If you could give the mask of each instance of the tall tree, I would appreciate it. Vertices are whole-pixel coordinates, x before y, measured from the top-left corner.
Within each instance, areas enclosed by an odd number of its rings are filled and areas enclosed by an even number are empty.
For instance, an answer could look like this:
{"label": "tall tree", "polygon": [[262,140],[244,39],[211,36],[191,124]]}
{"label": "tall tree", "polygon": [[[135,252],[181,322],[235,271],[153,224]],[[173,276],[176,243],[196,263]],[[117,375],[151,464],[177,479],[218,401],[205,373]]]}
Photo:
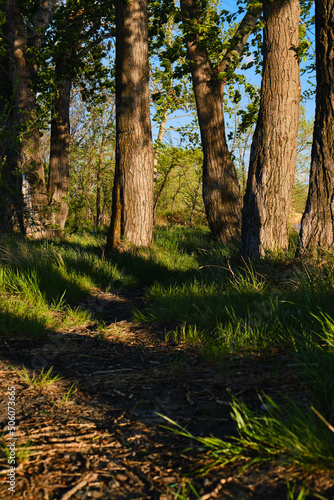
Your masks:
{"label": "tall tree", "polygon": [[316,108],[311,159],[311,167],[309,189],[306,207],[302,220],[299,242],[298,255],[307,250],[320,248],[329,249],[334,247],[334,132],[333,128],[334,118],[334,77],[333,64],[334,42],[334,0],[315,0],[316,49],[316,78],[317,82],[316,93]]}
{"label": "tall tree", "polygon": [[[222,105],[225,84],[239,61],[250,34],[254,28],[262,10],[257,4],[254,8],[250,7],[240,24],[231,38],[223,57],[219,53],[219,61],[211,62],[202,28],[205,23],[202,19],[205,7],[202,0],[181,0],[181,5],[183,28],[186,37],[187,51],[190,64],[204,156],[203,167],[203,198],[208,221],[213,236],[218,240],[224,243],[230,243],[240,238],[241,228],[241,214],[242,204],[239,184],[236,170],[227,145],[223,110]],[[217,33],[210,33],[207,38],[217,37]]]}
{"label": "tall tree", "polygon": [[[33,85],[37,71],[37,67],[29,54],[40,50],[41,42],[51,18],[55,4],[55,0],[41,0],[39,6],[32,23],[32,28],[28,38],[19,0],[7,0],[2,4],[1,9],[5,16],[5,21],[2,27],[2,34],[7,46],[7,53],[5,57],[11,86],[11,92],[14,97],[13,102],[14,108],[9,115],[12,119],[9,128],[11,136],[10,143],[7,149],[7,157],[4,161],[4,171],[6,172],[12,199],[10,203],[17,213],[21,229],[24,230],[22,214],[22,203],[17,203],[21,196],[22,180],[24,174],[29,190],[29,210],[26,210],[26,221],[35,237],[43,232],[46,213],[47,198],[46,194],[44,169],[41,152],[35,96],[33,90]],[[8,80],[5,92],[8,92]]]}
{"label": "tall tree", "polygon": [[113,194],[111,222],[107,242],[107,250],[115,249],[120,243],[122,236],[135,245],[148,245],[152,239],[153,225],[153,188],[154,158],[151,131],[149,97],[148,29],[147,0],[115,0],[116,14],[116,162]]}
{"label": "tall tree", "polygon": [[266,250],[284,249],[288,248],[288,218],[290,212],[297,151],[298,125],[300,94],[299,45],[299,0],[265,0],[263,4],[264,22],[263,49],[263,71],[259,114],[251,148],[249,169],[246,193],[244,199],[242,227],[242,256],[251,258],[264,257]]}
{"label": "tall tree", "polygon": [[55,37],[57,41],[56,48],[51,48],[51,53],[55,62],[55,68],[53,78],[53,106],[51,120],[50,151],[48,190],[51,226],[53,231],[64,229],[68,213],[68,202],[70,182],[70,157],[69,153],[70,139],[70,107],[72,82],[78,65],[77,60],[77,50],[81,40],[85,16],[86,5],[82,2],[78,4],[71,0],[67,0],[66,4],[58,8],[55,18]]}
{"label": "tall tree", "polygon": [[14,99],[13,87],[10,75],[10,61],[6,54],[5,47],[2,47],[0,62],[0,79],[1,83],[0,98],[0,142],[1,146],[0,153],[0,235],[5,234],[12,231],[14,224],[19,222],[19,226],[22,233],[24,233],[23,212],[22,180],[22,176],[17,170],[15,161],[16,157],[14,145],[17,141]]}
{"label": "tall tree", "polygon": [[70,104],[72,80],[68,66],[70,62],[70,58],[66,52],[58,57],[55,68],[55,77],[56,95],[54,101],[53,115],[51,121],[50,154],[48,186],[49,204],[51,207],[51,214],[50,221],[53,228],[60,229],[64,229],[68,213],[68,199],[70,183],[69,174],[69,156],[70,134]]}
{"label": "tall tree", "polygon": [[[53,77],[53,109],[51,123],[50,156],[48,185],[49,203],[51,210],[51,217],[50,221],[53,227],[63,229],[68,215],[68,204],[70,181],[70,157],[69,153],[70,137],[70,106],[71,90],[73,82],[83,87],[89,79],[92,88],[90,94],[95,94],[96,89],[105,79],[105,71],[103,71],[102,60],[104,53],[102,45],[110,39],[110,21],[112,17],[112,6],[108,5],[103,8],[93,0],[67,0],[64,4],[58,7],[48,42],[49,52],[55,63],[55,69]],[[108,34],[106,30],[108,24]]]}

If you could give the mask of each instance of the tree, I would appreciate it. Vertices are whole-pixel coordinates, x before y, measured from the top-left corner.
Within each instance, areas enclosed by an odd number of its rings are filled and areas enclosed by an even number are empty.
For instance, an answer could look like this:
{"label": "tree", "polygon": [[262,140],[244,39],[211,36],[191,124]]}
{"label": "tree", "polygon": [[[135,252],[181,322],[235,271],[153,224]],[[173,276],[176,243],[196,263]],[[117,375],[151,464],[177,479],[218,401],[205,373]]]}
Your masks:
{"label": "tree", "polygon": [[47,203],[44,169],[40,145],[40,138],[36,108],[36,101],[33,89],[33,84],[36,76],[37,66],[29,54],[40,50],[41,42],[52,15],[55,4],[55,0],[45,0],[40,2],[39,7],[33,19],[31,33],[27,34],[19,0],[6,0],[2,6],[2,11],[5,17],[5,21],[2,27],[2,35],[7,47],[7,52],[3,59],[8,71],[11,87],[9,92],[7,79],[6,97],[12,92],[14,109],[10,111],[11,122],[10,127],[11,136],[4,161],[5,178],[9,181],[9,192],[12,192],[10,203],[17,212],[21,230],[25,231],[22,214],[23,208],[21,203],[17,204],[22,186],[22,173],[25,177],[29,190],[30,208],[26,222],[30,225],[35,236],[42,234],[44,227],[45,211]]}
{"label": "tree", "polygon": [[[224,54],[218,53],[216,61],[211,61],[208,46],[213,39],[216,43],[218,35],[214,18],[209,20],[205,29],[205,9],[208,5],[208,1],[194,0],[181,0],[182,19],[195,96],[204,157],[203,164],[203,198],[208,221],[212,233],[215,238],[225,244],[230,243],[240,238],[241,226],[241,210],[242,206],[240,190],[237,174],[227,144],[222,104],[225,85],[239,62],[250,33],[254,28],[262,10],[257,4],[254,8],[250,7],[240,24],[231,36]],[[213,31],[204,34],[206,29],[211,29],[213,24]]]}
{"label": "tree", "polygon": [[[163,2],[159,8],[151,3],[149,30],[149,39],[150,61],[151,70],[150,75],[151,96],[154,113],[152,120],[159,127],[154,147],[156,167],[161,152],[166,131],[170,130],[167,126],[168,121],[178,119],[174,113],[183,111],[183,117],[195,113],[195,100],[192,89],[190,88],[189,75],[183,75],[178,71],[185,63],[186,56],[177,21],[177,12],[174,5]],[[176,131],[180,132],[179,128],[171,127]]]}
{"label": "tree", "polygon": [[15,113],[13,89],[12,82],[10,76],[10,62],[6,52],[5,47],[2,47],[0,62],[0,79],[1,83],[0,102],[0,142],[1,146],[0,153],[0,235],[11,232],[15,223],[19,225],[21,231],[23,234],[25,230],[23,218],[22,175],[17,171],[15,159],[16,159],[14,144],[17,140],[15,119]]}
{"label": "tree", "polygon": [[55,70],[52,75],[53,108],[51,122],[50,156],[48,185],[49,205],[51,209],[51,223],[54,228],[64,228],[68,213],[68,202],[70,182],[70,157],[69,153],[70,137],[70,101],[72,84],[80,82],[84,87],[88,78],[93,91],[89,92],[91,100],[96,98],[94,92],[97,87],[105,83],[106,75],[101,66],[101,60],[105,54],[101,45],[106,44],[110,34],[106,32],[107,21],[108,17],[108,29],[112,14],[109,5],[104,10],[92,0],[67,0],[65,4],[58,7],[48,41],[48,53],[54,61]]}
{"label": "tree", "polygon": [[291,207],[293,185],[297,151],[298,123],[300,95],[299,46],[299,7],[298,0],[265,0],[263,4],[264,21],[263,50],[263,72],[259,115],[251,147],[249,172],[243,210],[242,229],[242,256],[251,258],[264,257],[266,250],[284,249],[288,248],[288,219]]}
{"label": "tree", "polygon": [[123,237],[135,245],[147,245],[151,242],[153,231],[153,190],[154,158],[151,131],[149,99],[148,27],[147,9],[147,0],[115,0],[116,14],[116,160],[111,222],[107,240],[107,251],[118,247]]}
{"label": "tree", "polygon": [[49,203],[51,207],[51,224],[53,228],[64,229],[68,213],[69,175],[69,156],[70,134],[70,106],[71,88],[72,82],[65,67],[69,64],[69,58],[65,56],[60,56],[56,62],[55,73],[56,97],[54,101],[53,115],[51,121],[50,154],[48,187]]}
{"label": "tree", "polygon": [[334,139],[333,123],[334,119],[333,97],[334,91],[333,56],[334,46],[334,33],[333,18],[334,0],[315,0],[316,49],[316,107],[313,140],[311,156],[311,166],[308,196],[305,210],[302,220],[299,242],[298,255],[308,250],[320,248],[329,249],[334,247],[334,153],[333,147]]}

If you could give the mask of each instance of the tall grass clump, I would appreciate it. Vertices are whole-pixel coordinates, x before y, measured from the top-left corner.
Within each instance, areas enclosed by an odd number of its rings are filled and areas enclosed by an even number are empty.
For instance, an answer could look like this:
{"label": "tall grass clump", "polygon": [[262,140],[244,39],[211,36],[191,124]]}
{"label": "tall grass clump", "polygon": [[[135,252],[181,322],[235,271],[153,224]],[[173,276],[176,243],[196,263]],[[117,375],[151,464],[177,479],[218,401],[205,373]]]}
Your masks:
{"label": "tall grass clump", "polygon": [[261,413],[253,411],[244,403],[234,398],[231,404],[231,416],[236,426],[238,436],[230,436],[228,441],[213,437],[197,437],[168,417],[162,416],[173,426],[167,428],[180,435],[190,438],[199,444],[201,448],[208,450],[213,460],[212,466],[239,463],[243,469],[257,463],[275,462],[279,464],[299,466],[311,469],[315,468],[334,469],[334,436],[330,429],[309,409],[287,400],[284,405],[284,409],[276,403],[269,396],[261,395],[262,408]]}
{"label": "tall grass clump", "polygon": [[[167,418],[166,420],[173,424],[172,431],[190,438],[209,451],[214,465],[232,463],[240,463],[240,467],[247,467],[256,463],[265,463],[270,462],[301,467],[308,469],[334,469],[334,319],[327,314],[320,312],[313,317],[317,326],[313,331],[305,330],[295,335],[290,331],[290,339],[294,341],[295,373],[303,387],[304,401],[297,401],[284,397],[283,402],[279,404],[265,394],[260,395],[261,410],[253,410],[243,402],[233,397],[231,405],[231,416],[236,426],[237,436],[231,436],[227,441],[211,437],[197,437]],[[247,339],[240,330],[239,349],[254,343],[254,337],[259,337],[264,331],[262,327],[256,335],[254,331]],[[230,347],[230,343],[238,343],[238,336],[233,335],[231,330],[222,343],[222,352]],[[272,329],[272,341],[276,340]],[[260,338],[255,339],[256,342],[261,342]],[[288,340],[288,333],[283,339]],[[266,346],[270,345],[269,338]]]}
{"label": "tall grass clump", "polygon": [[320,312],[319,315],[313,316],[320,327],[320,332],[318,329],[314,331],[312,337],[309,336],[301,346],[298,353],[302,368],[303,373],[302,378],[303,382],[308,388],[311,394],[312,401],[316,412],[320,413],[325,420],[332,423],[334,432],[334,319],[327,314]]}
{"label": "tall grass clump", "polygon": [[127,286],[133,283],[132,277],[124,274],[116,265],[100,256],[95,251],[89,252],[81,248],[57,244],[53,242],[43,241],[36,242],[24,240],[11,240],[7,245],[0,248],[0,293],[1,305],[0,331],[5,334],[22,333],[29,335],[41,335],[58,328],[76,325],[83,326],[92,320],[87,312],[78,310],[75,305],[80,300],[97,289],[108,290],[117,286]]}
{"label": "tall grass clump", "polygon": [[7,268],[0,268],[0,297],[1,301],[0,308],[0,332],[6,335],[17,334],[38,337],[48,333],[63,326],[73,326],[74,324],[82,326],[90,322],[91,318],[87,312],[76,310],[72,311],[66,304],[64,300],[65,290],[62,296],[57,295],[54,299],[47,298],[41,289],[37,271],[28,269],[24,272]]}
{"label": "tall grass clump", "polygon": [[259,345],[265,346],[265,341],[281,339],[281,315],[286,313],[288,301],[283,299],[277,289],[269,286],[267,280],[250,264],[243,261],[241,266],[233,268],[228,260],[224,265],[217,266],[214,279],[208,279],[208,268],[210,273],[215,266],[200,266],[193,271],[193,275],[190,280],[186,274],[183,283],[166,281],[157,281],[152,285],[147,293],[147,306],[145,312],[135,313],[136,320],[155,321],[176,321],[181,324],[196,325],[197,329],[203,333],[202,337],[204,341],[206,331],[208,340],[215,339],[215,343],[222,344],[226,338],[226,344],[235,344],[246,347],[248,339],[252,339],[252,348],[257,337]]}

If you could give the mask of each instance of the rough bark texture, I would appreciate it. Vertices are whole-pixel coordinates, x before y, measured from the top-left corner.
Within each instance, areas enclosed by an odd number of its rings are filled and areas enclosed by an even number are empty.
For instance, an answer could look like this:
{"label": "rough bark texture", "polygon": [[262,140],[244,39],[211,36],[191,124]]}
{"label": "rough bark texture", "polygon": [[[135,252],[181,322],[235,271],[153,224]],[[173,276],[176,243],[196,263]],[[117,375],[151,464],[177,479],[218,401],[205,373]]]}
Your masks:
{"label": "rough bark texture", "polygon": [[[15,110],[13,100],[13,88],[11,80],[9,76],[10,70],[10,62],[8,57],[3,56],[0,60],[0,79],[1,83],[0,92],[0,236],[12,231],[15,225],[15,218],[18,223],[23,235],[25,230],[23,220],[22,176],[17,172],[16,165],[16,157],[14,144],[16,135],[16,121]],[[20,214],[20,218],[18,222],[18,214]]]}
{"label": "rough bark texture", "polygon": [[203,199],[209,226],[214,237],[221,242],[227,244],[240,238],[241,224],[241,195],[236,170],[227,146],[221,96],[221,82],[213,77],[207,77],[211,74],[208,58],[205,50],[188,41],[187,46],[190,61],[199,122],[203,152]]}
{"label": "rough bark texture", "polygon": [[68,199],[70,183],[69,174],[69,155],[70,133],[70,120],[69,111],[70,107],[71,79],[65,75],[68,73],[67,67],[68,63],[66,56],[63,55],[58,58],[56,65],[55,78],[57,90],[57,95],[55,99],[54,110],[51,125],[50,160],[48,187],[49,203],[52,211],[50,221],[53,227],[57,229],[64,229],[68,213]]}
{"label": "rough bark texture", "polygon": [[6,17],[6,22],[3,29],[6,39],[9,44],[10,75],[14,91],[14,101],[16,114],[17,132],[21,133],[19,144],[16,151],[15,172],[23,172],[29,184],[29,194],[32,209],[27,212],[27,224],[34,235],[39,236],[43,230],[47,197],[45,193],[45,181],[44,170],[40,146],[40,137],[38,128],[36,124],[36,114],[35,97],[31,89],[32,85],[30,66],[28,58],[26,34],[18,0],[7,0],[5,7]]}
{"label": "rough bark texture", "polygon": [[298,26],[299,18],[299,7],[298,0],[265,0],[263,4],[264,17],[263,64],[260,110],[251,149],[247,187],[244,199],[242,234],[242,253],[244,257],[255,258],[264,256],[267,250],[284,249],[288,248],[288,219],[291,206],[297,147],[300,92],[300,77],[298,56],[299,34]]}
{"label": "rough bark texture", "polygon": [[316,68],[317,78],[316,101],[316,110],[313,140],[309,192],[305,211],[302,220],[298,253],[321,247],[325,249],[330,249],[334,247],[334,131],[333,127],[334,117],[334,0],[316,0],[315,4],[316,34]]}
{"label": "rough bark texture", "polygon": [[196,26],[200,13],[200,8],[197,0],[181,0],[181,8],[183,16],[188,56],[191,70],[201,136],[204,160],[203,161],[203,199],[209,226],[214,237],[221,242],[227,244],[239,239],[241,232],[241,215],[242,203],[240,189],[236,171],[227,145],[222,101],[224,88],[224,83],[218,76],[218,72],[223,71],[227,72],[232,60],[240,55],[249,36],[251,30],[260,14],[261,8],[251,14],[247,13],[235,36],[231,41],[231,45],[218,69],[212,68],[205,46],[199,42],[199,37],[197,31],[188,28],[189,22]]}
{"label": "rough bark texture", "polygon": [[117,247],[122,237],[136,245],[146,245],[151,242],[153,227],[153,186],[154,158],[151,131],[149,101],[148,31],[147,0],[116,0],[115,4],[116,10],[116,164],[113,194],[112,219],[108,236],[107,249],[111,250]]}

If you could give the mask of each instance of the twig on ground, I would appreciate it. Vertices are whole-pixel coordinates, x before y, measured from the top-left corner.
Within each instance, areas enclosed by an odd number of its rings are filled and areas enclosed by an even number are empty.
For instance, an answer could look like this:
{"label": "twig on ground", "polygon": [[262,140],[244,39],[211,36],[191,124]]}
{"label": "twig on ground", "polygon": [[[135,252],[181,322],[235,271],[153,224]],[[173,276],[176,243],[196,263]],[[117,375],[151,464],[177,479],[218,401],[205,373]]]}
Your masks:
{"label": "twig on ground", "polygon": [[96,480],[98,476],[98,475],[94,473],[90,473],[92,474],[89,474],[81,481],[70,490],[64,494],[61,498],[61,500],[68,500],[72,496],[78,491],[84,487],[90,482],[92,482]]}

